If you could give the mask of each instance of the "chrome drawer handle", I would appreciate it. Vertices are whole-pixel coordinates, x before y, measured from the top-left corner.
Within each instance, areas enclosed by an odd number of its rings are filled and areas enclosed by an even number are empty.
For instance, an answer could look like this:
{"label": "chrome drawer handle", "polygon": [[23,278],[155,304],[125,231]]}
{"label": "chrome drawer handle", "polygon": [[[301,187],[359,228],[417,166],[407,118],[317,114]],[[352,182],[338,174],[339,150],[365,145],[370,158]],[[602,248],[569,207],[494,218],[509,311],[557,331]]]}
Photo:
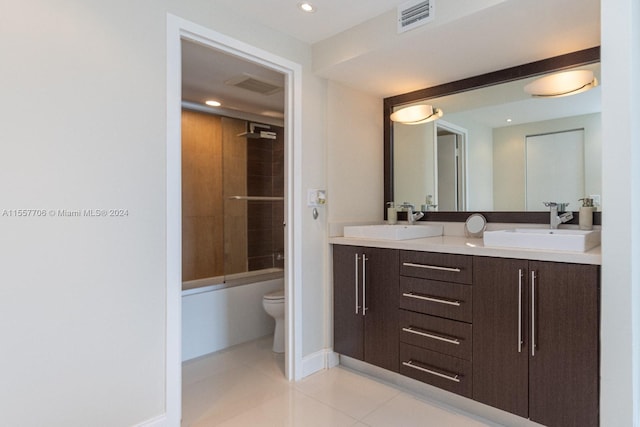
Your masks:
{"label": "chrome drawer handle", "polygon": [[358,254],[355,254],[355,314],[358,314],[359,312],[360,307],[359,302],[359,292],[358,288],[359,280],[359,267],[359,261],[360,259]]}
{"label": "chrome drawer handle", "polygon": [[535,329],[536,324],[535,313],[535,307],[536,303],[535,298],[535,289],[537,276],[535,271],[532,271],[531,274],[531,340],[530,338],[531,346],[531,356],[535,357],[536,342]]}
{"label": "chrome drawer handle", "polygon": [[363,254],[362,257],[362,315],[365,316],[366,312],[369,308],[367,307],[366,290],[366,286],[367,282],[366,277],[366,264],[369,259],[366,256],[366,254]]}
{"label": "chrome drawer handle", "polygon": [[402,296],[422,300],[444,304],[456,306],[460,306],[461,302],[460,301],[456,301],[437,298],[428,297],[411,293],[403,293]]}
{"label": "chrome drawer handle", "polygon": [[523,343],[522,336],[522,284],[523,274],[522,269],[519,269],[518,290],[518,339],[517,337],[518,342],[517,344],[518,352],[521,353],[522,351],[522,345]]}
{"label": "chrome drawer handle", "polygon": [[412,327],[402,328],[402,331],[438,340],[446,342],[451,344],[460,345],[460,340],[453,338],[448,338],[441,336],[425,332],[423,332]]}
{"label": "chrome drawer handle", "polygon": [[402,362],[403,365],[411,368],[414,369],[437,376],[448,380],[459,383],[460,382],[459,375],[452,376],[444,374],[416,365],[411,360],[408,362]]}
{"label": "chrome drawer handle", "polygon": [[420,268],[427,269],[452,272],[457,272],[457,273],[461,272],[461,268],[453,268],[437,266],[421,264],[419,264],[404,262],[403,266]]}

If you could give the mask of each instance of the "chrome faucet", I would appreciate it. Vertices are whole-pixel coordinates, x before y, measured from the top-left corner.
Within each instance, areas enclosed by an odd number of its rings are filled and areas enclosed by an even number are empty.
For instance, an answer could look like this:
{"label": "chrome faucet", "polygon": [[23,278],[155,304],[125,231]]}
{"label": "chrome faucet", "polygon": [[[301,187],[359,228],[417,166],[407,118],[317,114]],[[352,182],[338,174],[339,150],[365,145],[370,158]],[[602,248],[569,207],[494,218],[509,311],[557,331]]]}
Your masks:
{"label": "chrome faucet", "polygon": [[419,211],[414,213],[414,211],[412,211],[416,208],[411,204],[407,202],[405,202],[400,206],[405,209],[407,213],[407,218],[409,225],[413,225],[418,220],[424,216],[424,213]]}
{"label": "chrome faucet", "polygon": [[557,229],[560,224],[565,223],[574,218],[572,212],[564,212],[569,203],[545,202],[544,203],[545,206],[550,208],[550,229]]}

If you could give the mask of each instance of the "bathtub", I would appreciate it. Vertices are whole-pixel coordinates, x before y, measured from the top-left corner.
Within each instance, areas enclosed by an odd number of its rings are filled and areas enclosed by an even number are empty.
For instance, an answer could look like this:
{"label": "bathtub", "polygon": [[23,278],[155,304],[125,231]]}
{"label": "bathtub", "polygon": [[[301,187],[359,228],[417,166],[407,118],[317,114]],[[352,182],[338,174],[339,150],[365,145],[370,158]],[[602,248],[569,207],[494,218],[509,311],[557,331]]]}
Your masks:
{"label": "bathtub", "polygon": [[182,361],[189,360],[273,333],[274,320],[263,311],[262,298],[264,294],[284,287],[283,269],[269,269],[223,277],[216,277],[194,280],[183,283],[182,300]]}

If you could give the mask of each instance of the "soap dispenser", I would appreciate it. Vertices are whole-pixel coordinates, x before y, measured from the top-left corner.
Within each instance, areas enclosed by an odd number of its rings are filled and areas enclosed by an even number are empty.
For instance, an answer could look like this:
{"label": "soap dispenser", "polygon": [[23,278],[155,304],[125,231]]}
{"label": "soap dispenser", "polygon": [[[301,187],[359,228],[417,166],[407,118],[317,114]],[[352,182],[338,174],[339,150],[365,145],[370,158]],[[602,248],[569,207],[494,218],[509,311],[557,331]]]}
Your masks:
{"label": "soap dispenser", "polygon": [[387,210],[387,223],[391,225],[396,224],[397,222],[397,211],[394,202],[387,202],[388,207]]}
{"label": "soap dispenser", "polygon": [[592,198],[584,198],[578,200],[583,202],[579,212],[579,228],[582,230],[593,230],[593,215],[594,207]]}

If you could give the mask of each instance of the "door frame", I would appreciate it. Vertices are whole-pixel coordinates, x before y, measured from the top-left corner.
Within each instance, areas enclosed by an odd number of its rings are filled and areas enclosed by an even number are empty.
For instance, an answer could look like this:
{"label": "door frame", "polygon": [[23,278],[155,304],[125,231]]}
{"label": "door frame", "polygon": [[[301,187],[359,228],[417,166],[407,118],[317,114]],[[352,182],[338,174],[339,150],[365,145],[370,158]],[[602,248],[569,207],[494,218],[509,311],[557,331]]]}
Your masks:
{"label": "door frame", "polygon": [[434,142],[435,186],[435,198],[436,204],[438,199],[438,156],[437,149],[438,129],[442,129],[448,131],[457,135],[458,139],[458,166],[463,178],[458,181],[458,193],[457,198],[459,201],[458,211],[465,211],[468,204],[468,196],[467,192],[468,184],[467,157],[467,152],[468,130],[462,127],[444,120],[436,120],[434,128]]}
{"label": "door frame", "polygon": [[301,125],[302,99],[302,69],[301,65],[207,28],[167,13],[167,105],[166,168],[166,337],[165,360],[166,365],[165,392],[165,421],[167,425],[179,425],[181,416],[181,303],[182,281],[181,178],[181,39],[196,42],[275,70],[285,74],[285,256],[285,375],[291,381],[302,379],[301,277],[302,254],[301,227],[302,222],[301,183],[301,163],[302,129]]}

